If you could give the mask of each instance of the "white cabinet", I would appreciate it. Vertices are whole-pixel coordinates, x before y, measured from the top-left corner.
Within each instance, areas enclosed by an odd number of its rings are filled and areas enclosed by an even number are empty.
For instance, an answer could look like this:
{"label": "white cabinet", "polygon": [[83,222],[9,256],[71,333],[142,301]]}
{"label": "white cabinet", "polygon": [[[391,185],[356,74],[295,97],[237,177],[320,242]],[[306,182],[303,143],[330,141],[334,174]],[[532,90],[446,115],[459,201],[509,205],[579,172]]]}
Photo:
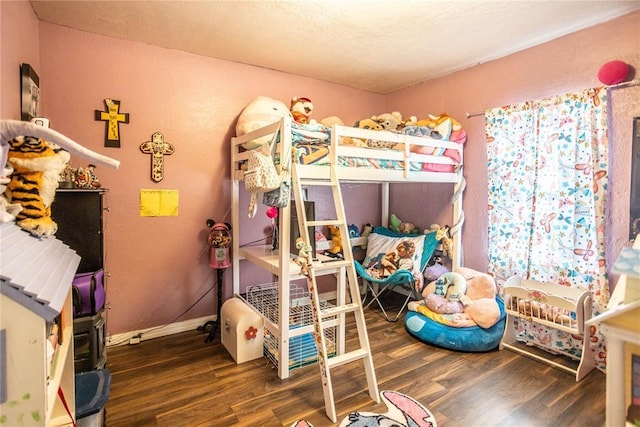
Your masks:
{"label": "white cabinet", "polygon": [[[71,282],[81,258],[56,238],[40,239],[34,238],[11,223],[0,224],[0,424],[10,426],[61,426],[72,425],[72,421],[59,395],[60,389],[70,412],[75,418],[75,382],[73,352],[73,323],[71,293]],[[47,340],[51,324],[59,321],[61,338],[52,357],[48,355]]]}

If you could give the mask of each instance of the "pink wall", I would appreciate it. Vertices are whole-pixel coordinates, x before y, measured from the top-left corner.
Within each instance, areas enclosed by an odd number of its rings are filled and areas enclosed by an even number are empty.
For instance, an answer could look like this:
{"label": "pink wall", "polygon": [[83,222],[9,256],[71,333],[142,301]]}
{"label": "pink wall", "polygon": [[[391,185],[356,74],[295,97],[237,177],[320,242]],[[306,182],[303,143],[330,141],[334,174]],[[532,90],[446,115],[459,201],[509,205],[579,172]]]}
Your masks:
{"label": "pink wall", "polygon": [[[111,274],[108,284],[108,296],[111,306],[108,316],[108,331],[115,333],[157,326],[174,321],[214,283],[206,252],[206,218],[230,222],[229,146],[237,116],[245,105],[257,95],[266,95],[287,102],[294,96],[307,96],[314,100],[316,118],[336,114],[351,122],[359,117],[355,112],[374,114],[384,106],[384,97],[310,79],[131,42],[122,41],[43,23],[41,27],[41,70],[48,87],[43,92],[43,109],[55,128],[90,148],[118,159],[123,163],[117,172],[100,166],[97,171],[104,187],[109,188],[106,239],[106,265]],[[177,189],[180,193],[179,217],[139,217],[139,189]],[[130,124],[121,124],[122,145],[121,149],[103,148],[105,124],[93,120],[93,110],[103,110],[103,99],[108,97],[121,101],[121,111],[130,114]],[[140,152],[139,146],[159,130],[176,149],[173,155],[165,157],[165,179],[157,184],[150,180],[150,156]],[[212,293],[180,320],[210,315],[215,310]],[[242,227],[251,227],[256,239],[264,236],[261,226],[246,222]],[[227,274],[225,298],[230,296],[230,274]]]}
{"label": "pink wall", "polygon": [[[487,263],[487,184],[486,155],[484,143],[484,121],[482,116],[467,119],[465,113],[475,113],[505,105],[598,86],[597,73],[602,64],[617,58],[640,69],[640,12],[635,12],[612,21],[555,40],[530,49],[392,94],[387,97],[387,105],[406,114],[415,114],[420,118],[429,113],[438,114],[444,112],[460,119],[469,136],[465,148],[465,174],[468,181],[463,204],[467,219],[463,229],[463,244],[466,266],[485,271]],[[640,115],[640,86],[610,90],[609,95],[611,165],[609,179],[609,188],[607,240],[608,266],[612,265],[628,238],[632,118]],[[397,193],[400,200],[404,195],[405,189],[398,189]]]}
{"label": "pink wall", "polygon": [[20,63],[29,63],[39,75],[40,66],[39,35],[39,22],[33,12],[29,2],[24,0],[16,1],[0,1],[0,118],[20,120],[21,110]]}
{"label": "pink wall", "polygon": [[[213,295],[209,295],[183,317],[177,317],[210,288],[213,280],[206,258],[206,218],[229,221],[230,196],[229,165],[229,143],[238,113],[255,95],[267,95],[287,102],[293,96],[308,96],[315,102],[314,118],[337,114],[347,123],[392,109],[420,117],[445,111],[461,120],[468,133],[465,173],[468,183],[464,202],[467,215],[463,237],[466,265],[480,269],[486,267],[486,174],[482,118],[465,119],[465,113],[596,85],[596,71],[602,63],[618,58],[639,67],[640,13],[636,13],[511,56],[485,64],[384,97],[302,77],[99,36],[49,24],[40,23],[39,63],[30,57],[33,46],[24,46],[22,38],[5,38],[11,11],[10,29],[30,26],[35,18],[22,4],[0,2],[2,25],[2,89],[20,61],[32,61],[41,78],[43,113],[50,118],[53,127],[92,149],[121,160],[122,164],[117,172],[100,166],[97,171],[104,186],[109,189],[107,198],[106,263],[111,276],[108,282],[108,299],[111,304],[107,325],[109,333],[120,333],[213,314]],[[631,117],[639,115],[639,87],[612,91],[612,143],[610,257],[614,258],[625,241],[628,211]],[[451,194],[449,189],[418,187],[411,190],[402,187],[392,199],[392,212],[422,225],[449,220],[441,211]],[[146,218],[139,217],[139,190],[144,188],[180,190],[180,212],[178,217]],[[122,111],[131,114],[131,123],[121,125],[122,147],[118,149],[103,147],[104,123],[93,121],[93,110],[103,109],[103,99],[109,97],[122,101]],[[157,185],[150,180],[150,159],[137,148],[158,130],[177,148],[175,154],[165,158],[165,179]],[[357,223],[376,214],[365,203],[372,198],[368,189],[353,186],[346,212]],[[19,94],[12,87],[10,95],[2,97],[2,118],[19,118]],[[243,223],[257,239],[264,236],[265,219],[256,219],[257,223]],[[230,296],[228,276],[224,296]],[[74,166],[84,166],[82,159],[74,161]],[[415,206],[405,201],[420,199]]]}

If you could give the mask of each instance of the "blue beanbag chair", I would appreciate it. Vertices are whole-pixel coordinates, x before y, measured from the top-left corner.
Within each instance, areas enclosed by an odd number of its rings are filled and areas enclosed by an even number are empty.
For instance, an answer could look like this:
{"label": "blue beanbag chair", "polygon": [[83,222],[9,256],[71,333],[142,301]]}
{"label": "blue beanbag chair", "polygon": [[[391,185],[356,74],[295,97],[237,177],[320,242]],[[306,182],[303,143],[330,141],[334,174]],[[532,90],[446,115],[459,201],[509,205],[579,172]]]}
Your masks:
{"label": "blue beanbag chair", "polygon": [[488,329],[484,329],[478,326],[466,327],[454,327],[448,326],[428,318],[417,312],[409,311],[405,316],[405,327],[410,334],[427,343],[452,350],[468,352],[486,352],[494,349],[498,347],[503,334],[506,322],[506,314],[503,301],[500,297],[496,298],[500,311],[500,317],[497,323]]}

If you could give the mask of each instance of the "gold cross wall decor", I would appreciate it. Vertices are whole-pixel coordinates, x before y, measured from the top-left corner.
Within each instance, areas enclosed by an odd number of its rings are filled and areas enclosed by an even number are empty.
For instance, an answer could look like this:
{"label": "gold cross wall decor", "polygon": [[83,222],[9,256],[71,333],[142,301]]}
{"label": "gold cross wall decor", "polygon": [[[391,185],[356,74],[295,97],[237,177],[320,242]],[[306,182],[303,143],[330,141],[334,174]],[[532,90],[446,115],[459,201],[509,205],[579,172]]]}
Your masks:
{"label": "gold cross wall decor", "polygon": [[159,182],[163,179],[164,169],[164,156],[173,154],[175,150],[174,146],[164,140],[164,135],[159,132],[153,133],[151,141],[144,142],[140,146],[141,151],[146,154],[151,154],[151,177],[154,182]]}
{"label": "gold cross wall decor", "polygon": [[95,110],[95,121],[106,121],[105,142],[105,147],[111,147],[120,148],[120,144],[119,123],[129,123],[129,113],[119,113],[120,101],[107,98],[104,101],[107,111]]}

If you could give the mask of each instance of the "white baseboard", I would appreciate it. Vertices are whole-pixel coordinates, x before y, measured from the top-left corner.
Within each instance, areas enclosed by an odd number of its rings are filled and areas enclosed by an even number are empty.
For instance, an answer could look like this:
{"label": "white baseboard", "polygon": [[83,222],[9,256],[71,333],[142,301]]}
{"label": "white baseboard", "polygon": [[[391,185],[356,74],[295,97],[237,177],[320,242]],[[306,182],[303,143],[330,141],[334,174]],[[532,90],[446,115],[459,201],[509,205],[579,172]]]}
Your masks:
{"label": "white baseboard", "polygon": [[[204,324],[208,321],[213,321],[217,320],[217,315],[213,315],[174,323],[159,327],[153,327],[145,329],[132,331],[108,336],[106,340],[106,346],[109,347],[131,344],[137,344],[142,341],[188,331],[193,330]],[[320,298],[324,300],[335,300],[336,296],[336,292],[332,291],[326,293],[320,294]]]}
{"label": "white baseboard", "polygon": [[213,321],[217,320],[217,315],[213,315],[169,324],[164,326],[150,328],[118,334],[108,336],[106,342],[107,347],[122,345],[133,343],[137,343],[141,341],[170,335],[196,329],[204,324],[208,321]]}

